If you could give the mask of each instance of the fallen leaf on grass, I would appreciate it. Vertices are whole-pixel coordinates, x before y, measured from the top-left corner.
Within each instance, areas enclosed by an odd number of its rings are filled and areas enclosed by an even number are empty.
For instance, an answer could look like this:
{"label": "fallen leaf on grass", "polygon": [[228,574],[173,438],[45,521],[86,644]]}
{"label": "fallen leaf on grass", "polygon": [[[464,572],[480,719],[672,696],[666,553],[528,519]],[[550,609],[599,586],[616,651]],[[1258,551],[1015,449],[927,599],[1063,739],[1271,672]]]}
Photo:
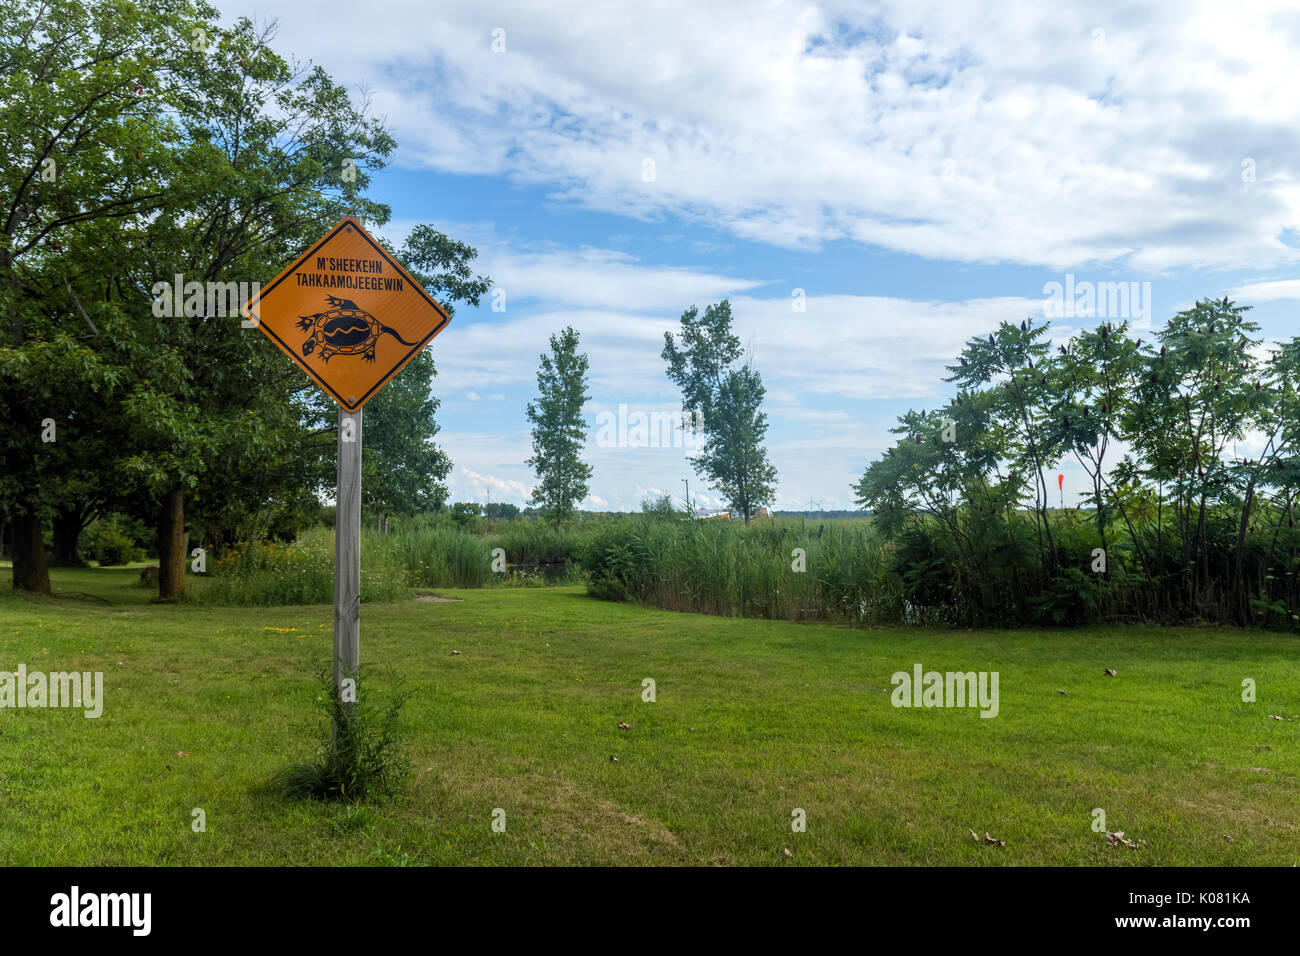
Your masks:
{"label": "fallen leaf on grass", "polygon": [[178,750],[176,755],[179,757],[187,757],[190,755],[186,752]]}
{"label": "fallen leaf on grass", "polygon": [[787,848],[783,848],[783,852],[785,856],[789,857],[793,857],[791,851]]}
{"label": "fallen leaf on grass", "polygon": [[623,722],[618,722],[618,729],[626,730],[630,729],[630,724]]}
{"label": "fallen leaf on grass", "polygon": [[996,845],[1004,847],[1007,845],[1006,841],[991,837],[986,830],[984,837],[986,844]]}
{"label": "fallen leaf on grass", "polygon": [[458,650],[452,650],[452,655],[459,655],[462,653]]}
{"label": "fallen leaf on grass", "polygon": [[1223,837],[1226,843],[1231,844],[1234,842],[1233,838],[1225,834]]}
{"label": "fallen leaf on grass", "polygon": [[1059,689],[1058,688],[1057,693],[1057,694],[1063,696],[1068,696],[1067,692],[1065,690]]}
{"label": "fallen leaf on grass", "polygon": [[1126,838],[1124,831],[1111,832],[1107,831],[1106,836],[1108,844],[1114,846],[1122,845],[1131,849],[1136,850],[1141,846],[1147,845],[1145,840],[1134,841]]}
{"label": "fallen leaf on grass", "polygon": [[616,763],[619,762],[617,757],[613,755],[610,755],[609,760]]}
{"label": "fallen leaf on grass", "polygon": [[1283,716],[1269,714],[1268,717],[1273,720],[1278,720],[1280,721],[1285,719]]}
{"label": "fallen leaf on grass", "polygon": [[1113,677],[1117,676],[1117,672],[1115,670],[1107,668],[1104,672],[1106,676],[1110,676]]}

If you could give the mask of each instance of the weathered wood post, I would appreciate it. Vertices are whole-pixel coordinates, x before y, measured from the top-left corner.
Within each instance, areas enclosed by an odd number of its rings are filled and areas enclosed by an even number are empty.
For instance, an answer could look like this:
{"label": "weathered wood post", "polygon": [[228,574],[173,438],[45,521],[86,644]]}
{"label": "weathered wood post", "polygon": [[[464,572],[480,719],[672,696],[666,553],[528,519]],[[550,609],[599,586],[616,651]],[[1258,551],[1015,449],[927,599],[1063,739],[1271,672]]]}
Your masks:
{"label": "weathered wood post", "polygon": [[362,409],[350,412],[340,407],[337,446],[337,481],[335,530],[336,544],[334,598],[334,680],[336,700],[344,701],[343,678],[356,676],[359,665],[361,474],[362,451]]}

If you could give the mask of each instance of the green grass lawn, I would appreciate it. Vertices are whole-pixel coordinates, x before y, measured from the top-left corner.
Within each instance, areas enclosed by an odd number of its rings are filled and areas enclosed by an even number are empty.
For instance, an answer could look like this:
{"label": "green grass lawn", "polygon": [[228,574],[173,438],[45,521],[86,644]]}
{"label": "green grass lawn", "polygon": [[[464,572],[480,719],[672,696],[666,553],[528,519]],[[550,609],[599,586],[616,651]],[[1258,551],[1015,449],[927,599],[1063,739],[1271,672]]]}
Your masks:
{"label": "green grass lawn", "polygon": [[[331,607],[252,609],[152,605],[134,569],[55,571],[56,599],[0,594],[0,668],[105,672],[105,712],[97,721],[70,710],[0,710],[0,864],[886,864],[1289,865],[1300,862],[1300,678],[1297,639],[1261,632],[1151,628],[994,632],[864,629],[705,617],[592,601],[578,588],[445,591],[460,602],[369,605],[362,612],[362,660],[399,668],[416,694],[403,711],[413,772],[400,797],[358,808],[278,800],[262,784],[278,767],[310,757],[319,727],[314,669],[331,658]],[[919,662],[928,670],[999,671],[1000,715],[983,720],[976,709],[895,709],[890,676]],[[1092,809],[1105,809],[1106,826],[1146,845],[1110,846],[1092,827]],[[1257,681],[1258,703],[1241,701],[1243,677]],[[791,833],[793,809],[806,810],[807,832]],[[642,679],[657,682],[657,702],[642,702]],[[206,811],[207,832],[191,831],[193,808]],[[1006,847],[977,844],[969,830],[1006,841]],[[493,809],[506,811],[506,832],[492,832]]]}

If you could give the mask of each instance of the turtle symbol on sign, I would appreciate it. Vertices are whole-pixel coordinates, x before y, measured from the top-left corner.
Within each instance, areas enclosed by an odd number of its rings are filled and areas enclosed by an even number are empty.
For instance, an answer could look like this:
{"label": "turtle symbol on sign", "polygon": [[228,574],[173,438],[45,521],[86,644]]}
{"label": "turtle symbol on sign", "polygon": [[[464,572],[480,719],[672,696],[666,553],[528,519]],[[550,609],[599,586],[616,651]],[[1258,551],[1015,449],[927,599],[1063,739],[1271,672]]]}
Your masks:
{"label": "turtle symbol on sign", "polygon": [[310,316],[300,316],[297,326],[310,334],[300,348],[304,356],[310,356],[319,346],[318,357],[326,364],[333,355],[362,356],[369,362],[375,361],[375,347],[381,335],[390,334],[403,345],[411,348],[417,344],[405,340],[393,329],[383,324],[351,300],[326,295],[330,309]]}

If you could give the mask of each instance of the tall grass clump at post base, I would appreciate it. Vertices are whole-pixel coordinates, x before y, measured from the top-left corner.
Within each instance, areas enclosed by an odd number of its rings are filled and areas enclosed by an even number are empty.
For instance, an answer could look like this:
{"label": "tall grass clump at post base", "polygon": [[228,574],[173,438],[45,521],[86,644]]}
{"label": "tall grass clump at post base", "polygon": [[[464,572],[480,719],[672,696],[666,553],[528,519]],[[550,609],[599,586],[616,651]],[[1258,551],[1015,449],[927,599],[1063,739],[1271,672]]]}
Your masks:
{"label": "tall grass clump at post base", "polygon": [[400,678],[390,669],[390,689],[385,701],[374,703],[370,692],[363,694],[360,670],[346,674],[355,682],[356,703],[344,703],[335,688],[332,672],[323,667],[318,676],[322,691],[315,700],[329,716],[316,761],[289,765],[272,777],[272,786],[289,799],[316,799],[355,802],[374,796],[387,796],[395,792],[409,771],[409,761],[401,750],[400,710],[412,693],[402,689]]}

